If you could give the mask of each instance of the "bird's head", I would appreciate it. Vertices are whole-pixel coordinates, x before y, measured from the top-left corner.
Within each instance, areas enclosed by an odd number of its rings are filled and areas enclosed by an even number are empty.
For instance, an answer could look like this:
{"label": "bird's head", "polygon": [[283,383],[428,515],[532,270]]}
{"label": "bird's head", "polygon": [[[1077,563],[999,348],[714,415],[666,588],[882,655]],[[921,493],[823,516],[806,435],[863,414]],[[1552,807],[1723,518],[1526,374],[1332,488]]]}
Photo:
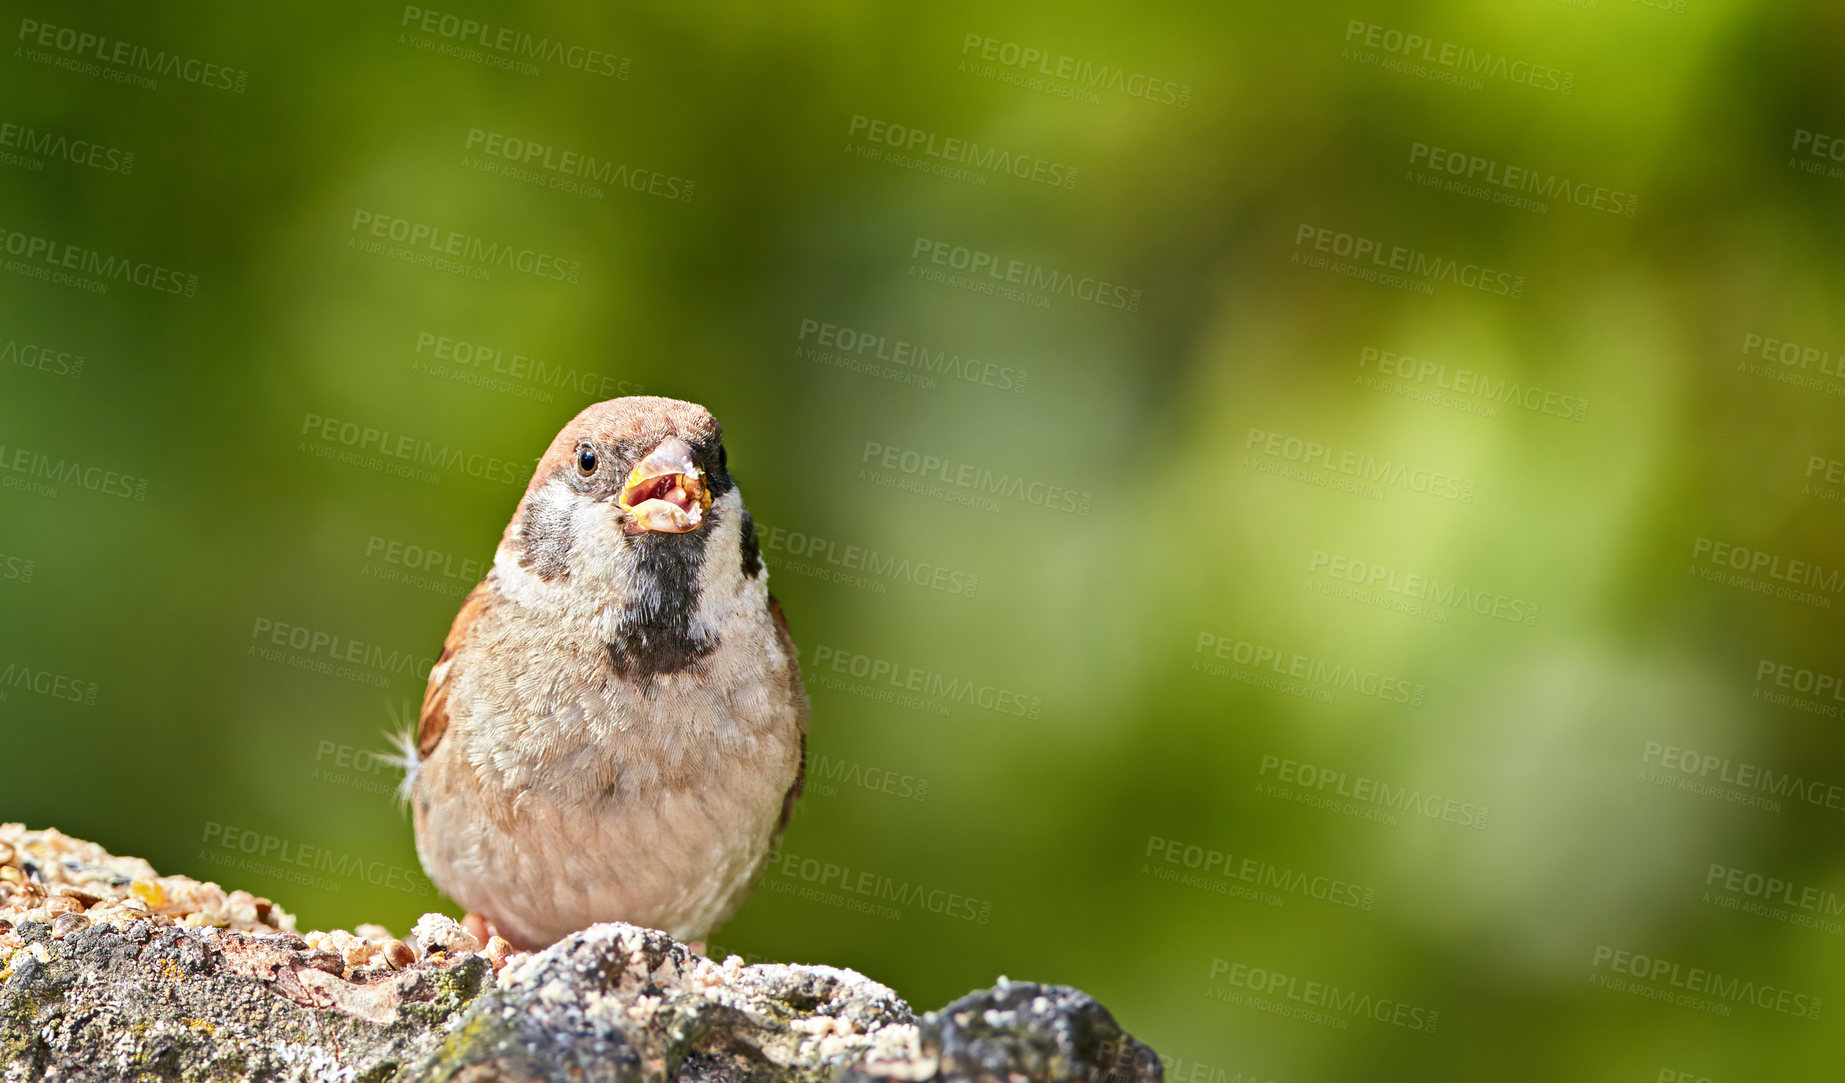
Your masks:
{"label": "bird's head", "polygon": [[697,574],[716,534],[749,529],[741,498],[728,472],[720,425],[702,405],[667,398],[638,396],[608,400],[586,408],[562,428],[540,460],[501,546],[504,553],[546,582],[562,578],[598,580],[618,575],[629,580],[647,570],[663,576]]}

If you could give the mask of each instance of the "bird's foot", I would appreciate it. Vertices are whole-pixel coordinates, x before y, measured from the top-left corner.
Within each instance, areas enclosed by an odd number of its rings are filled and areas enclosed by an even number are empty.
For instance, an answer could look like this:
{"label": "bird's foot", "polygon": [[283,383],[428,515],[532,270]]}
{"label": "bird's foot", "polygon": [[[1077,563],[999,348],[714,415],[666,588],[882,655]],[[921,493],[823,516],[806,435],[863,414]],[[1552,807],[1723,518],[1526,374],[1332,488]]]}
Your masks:
{"label": "bird's foot", "polygon": [[461,923],[464,929],[480,943],[484,945],[492,938],[499,935],[498,931],[490,921],[477,912],[469,911],[464,916]]}
{"label": "bird's foot", "polygon": [[482,945],[482,951],[490,961],[493,970],[496,974],[503,968],[510,957],[518,952],[509,941],[499,934],[493,923],[480,914],[470,911],[462,919],[462,927]]}

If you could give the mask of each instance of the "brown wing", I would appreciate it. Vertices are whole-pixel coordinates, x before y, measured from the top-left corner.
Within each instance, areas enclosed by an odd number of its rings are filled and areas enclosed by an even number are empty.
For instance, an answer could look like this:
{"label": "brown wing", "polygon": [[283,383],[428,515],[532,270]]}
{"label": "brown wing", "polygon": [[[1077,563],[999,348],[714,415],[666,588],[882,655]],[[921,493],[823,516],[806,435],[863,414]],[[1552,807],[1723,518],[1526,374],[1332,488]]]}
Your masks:
{"label": "brown wing", "polygon": [[416,747],[418,760],[427,759],[439,744],[449,725],[448,691],[453,668],[453,658],[465,642],[488,597],[489,580],[483,580],[466,598],[451,627],[442,651],[430,673],[418,725]]}
{"label": "brown wing", "polygon": [[778,823],[772,836],[771,847],[775,846],[784,832],[791,817],[795,802],[803,790],[806,761],[806,730],[808,715],[808,706],[802,687],[799,668],[799,655],[790,633],[786,619],[777,599],[771,594],[769,598],[769,610],[776,626],[778,640],[790,659],[789,689],[798,707],[797,717],[800,737],[800,759],[795,779],[786,794]]}

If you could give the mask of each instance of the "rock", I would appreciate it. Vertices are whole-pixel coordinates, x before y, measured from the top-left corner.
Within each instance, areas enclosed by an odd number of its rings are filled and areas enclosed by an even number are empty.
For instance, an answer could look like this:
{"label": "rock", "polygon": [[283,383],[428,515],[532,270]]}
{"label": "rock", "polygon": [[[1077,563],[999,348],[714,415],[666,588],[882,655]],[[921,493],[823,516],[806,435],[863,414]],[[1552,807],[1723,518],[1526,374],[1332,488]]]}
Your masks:
{"label": "rock", "polygon": [[918,1021],[918,1053],[905,1062],[887,1066],[870,1061],[853,1066],[841,1080],[916,1079],[907,1073],[913,1065],[935,1065],[937,1073],[933,1078],[1003,1083],[1020,1078],[1046,1081],[1096,1083],[1159,1083],[1163,1078],[1161,1062],[1153,1051],[1124,1032],[1104,1007],[1082,992],[1069,987],[1010,982],[1002,977],[998,986],[969,994]]}
{"label": "rock", "polygon": [[849,1081],[1059,1081],[1159,1083],[1159,1057],[1121,1029],[1103,1007],[1077,989],[1005,981],[918,1018],[896,992],[850,969],[707,959],[658,931],[622,924],[595,925],[537,953],[511,954],[497,937],[485,947],[451,918],[426,914],[403,941],[379,926],[298,935],[291,916],[267,900],[178,877],[159,877],[145,863],[60,834],[0,824],[0,986],[0,1082],[267,1079],[341,1083],[509,1083],[545,1080]]}

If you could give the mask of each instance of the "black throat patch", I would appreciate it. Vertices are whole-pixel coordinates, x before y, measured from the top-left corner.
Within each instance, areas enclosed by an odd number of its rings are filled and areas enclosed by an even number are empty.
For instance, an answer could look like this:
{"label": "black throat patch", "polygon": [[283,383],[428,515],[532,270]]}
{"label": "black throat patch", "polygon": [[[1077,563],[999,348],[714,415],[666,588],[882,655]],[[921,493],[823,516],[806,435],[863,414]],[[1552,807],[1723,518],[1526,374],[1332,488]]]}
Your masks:
{"label": "black throat patch", "polygon": [[612,669],[619,678],[638,684],[646,692],[655,676],[688,670],[713,651],[717,642],[694,634],[690,626],[700,600],[700,572],[704,565],[708,538],[720,521],[719,510],[712,507],[702,528],[687,534],[642,534],[635,537],[636,567],[631,597],[624,602],[614,636],[606,646]]}

